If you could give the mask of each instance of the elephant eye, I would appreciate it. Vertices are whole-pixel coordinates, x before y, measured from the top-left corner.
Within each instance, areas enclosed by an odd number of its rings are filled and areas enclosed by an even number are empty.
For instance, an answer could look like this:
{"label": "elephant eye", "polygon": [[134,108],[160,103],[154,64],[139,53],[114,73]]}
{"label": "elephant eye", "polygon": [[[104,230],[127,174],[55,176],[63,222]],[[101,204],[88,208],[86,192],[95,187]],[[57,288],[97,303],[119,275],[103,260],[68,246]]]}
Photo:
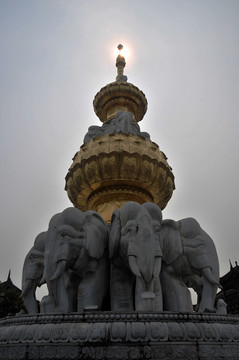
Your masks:
{"label": "elephant eye", "polygon": [[67,237],[71,237],[72,236],[68,233],[64,232],[59,235],[63,238]]}
{"label": "elephant eye", "polygon": [[154,231],[157,232],[161,231],[160,230],[160,226],[159,225],[155,225],[154,227]]}
{"label": "elephant eye", "polygon": [[136,231],[137,227],[137,226],[134,225],[132,224],[126,228],[126,233],[129,233],[133,231]]}

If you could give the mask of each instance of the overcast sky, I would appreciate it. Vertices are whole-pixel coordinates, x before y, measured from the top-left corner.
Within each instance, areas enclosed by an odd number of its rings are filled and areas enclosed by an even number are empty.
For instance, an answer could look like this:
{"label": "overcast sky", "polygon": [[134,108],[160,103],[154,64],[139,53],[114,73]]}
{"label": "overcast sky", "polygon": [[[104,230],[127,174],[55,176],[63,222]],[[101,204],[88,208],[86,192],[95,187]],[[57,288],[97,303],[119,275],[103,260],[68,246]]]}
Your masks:
{"label": "overcast sky", "polygon": [[175,177],[176,190],[163,213],[165,218],[179,219],[190,216],[195,217],[215,241],[223,276],[229,269],[229,257],[233,264],[239,259],[238,213],[239,129],[239,0],[173,0],[120,0],[97,0],[0,0],[0,164],[1,168],[0,187],[1,210],[0,219],[0,280],[5,281],[10,268],[13,282],[20,287],[22,268],[25,256],[39,232],[46,230],[51,216],[71,205],[64,188],[66,174],[74,156],[82,144],[89,125],[102,125],[94,112],[92,104],[93,98],[100,88],[116,79],[115,49],[120,42],[129,49],[125,71],[129,81],[140,88],[146,95],[148,102],[148,111],[140,123],[141,131],[147,131],[167,156]]}

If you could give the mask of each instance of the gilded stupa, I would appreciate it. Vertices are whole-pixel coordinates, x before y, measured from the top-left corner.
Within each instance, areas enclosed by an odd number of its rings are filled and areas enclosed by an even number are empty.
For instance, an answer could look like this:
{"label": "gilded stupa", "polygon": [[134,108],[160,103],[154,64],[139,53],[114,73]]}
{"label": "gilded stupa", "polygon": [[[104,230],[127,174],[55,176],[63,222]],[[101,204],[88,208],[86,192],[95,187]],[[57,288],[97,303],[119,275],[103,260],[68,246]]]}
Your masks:
{"label": "gilded stupa", "polygon": [[142,120],[147,110],[147,100],[143,92],[137,87],[127,81],[127,77],[124,75],[125,59],[121,54],[122,47],[121,43],[118,47],[119,53],[116,59],[117,75],[115,81],[106,85],[96,94],[93,103],[95,113],[103,124],[102,126],[91,126],[84,139],[84,143],[74,157],[73,162],[66,176],[66,191],[73,205],[83,211],[94,210],[98,212],[108,224],[115,208],[121,208],[126,201],[135,201],[141,204],[145,202],[155,202],[161,209],[165,208],[175,188],[172,170],[168,163],[167,158],[156,143],[152,142],[148,133],[141,132],[138,122]]}
{"label": "gilded stupa", "polygon": [[[239,359],[239,316],[227,315],[226,304],[222,298],[215,303],[216,294],[219,284],[219,263],[214,242],[193,217],[177,221],[162,219],[161,209],[165,208],[174,190],[174,176],[165,156],[146,132],[141,132],[138,122],[142,119],[147,109],[147,101],[142,91],[132,84],[128,83],[123,71],[126,63],[124,57],[120,53],[116,60],[117,74],[116,81],[105,86],[96,94],[93,105],[96,114],[102,122],[103,126],[90,126],[79,151],[76,155],[66,177],[66,187],[67,193],[74,206],[57,213],[50,219],[48,229],[38,234],[24,261],[22,281],[23,286],[22,295],[27,312],[22,311],[15,315],[0,319],[0,360],[7,360],[67,360],[186,360],[226,360]],[[48,293],[39,302],[36,298],[36,287],[47,284]],[[189,289],[191,287],[198,293],[198,303],[194,309]]]}

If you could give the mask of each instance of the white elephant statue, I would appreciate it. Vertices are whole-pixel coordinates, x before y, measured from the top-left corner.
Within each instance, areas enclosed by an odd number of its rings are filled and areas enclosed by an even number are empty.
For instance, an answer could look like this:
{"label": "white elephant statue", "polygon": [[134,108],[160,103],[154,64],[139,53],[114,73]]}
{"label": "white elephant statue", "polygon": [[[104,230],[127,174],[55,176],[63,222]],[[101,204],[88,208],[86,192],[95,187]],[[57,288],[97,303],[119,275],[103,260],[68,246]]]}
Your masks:
{"label": "white elephant statue", "polygon": [[26,256],[24,263],[22,277],[22,292],[21,296],[23,300],[26,309],[29,314],[39,313],[39,307],[38,302],[36,299],[36,290],[41,284],[41,280],[43,275],[44,267],[44,255],[47,232],[41,232],[36,238],[33,246],[30,250]]}
{"label": "white elephant statue", "polygon": [[193,311],[191,296],[188,287],[189,283],[193,283],[193,286],[199,295],[198,311],[203,312],[207,311],[212,312],[216,311],[214,304],[217,290],[220,286],[219,281],[219,263],[216,249],[213,241],[209,235],[202,229],[197,221],[192,218],[188,218],[177,221],[169,220],[163,220],[159,217],[153,203],[147,203],[146,206],[154,222],[158,222],[161,227],[158,237],[163,255],[162,267],[160,275],[163,295],[163,307],[164,311]]}
{"label": "white elephant statue", "polygon": [[83,212],[75,207],[71,207],[66,209],[61,213],[54,215],[49,224],[44,261],[45,269],[43,278],[47,284],[49,295],[43,298],[41,302],[41,312],[45,313],[54,312],[69,312],[82,311],[85,307],[89,306],[97,308],[102,308],[108,291],[109,275],[108,244],[108,228],[102,217],[96,211],[91,211]]}
{"label": "white elephant statue", "polygon": [[[110,282],[111,304],[111,310],[116,311],[162,311],[162,298],[161,287],[159,279],[162,255],[158,238],[156,234],[160,229],[159,224],[154,224],[145,204],[141,205],[135,202],[127,202],[121,209],[117,209],[113,212],[109,240],[109,252],[111,263],[111,278]],[[160,208],[154,204],[156,207],[158,217],[162,217]]]}

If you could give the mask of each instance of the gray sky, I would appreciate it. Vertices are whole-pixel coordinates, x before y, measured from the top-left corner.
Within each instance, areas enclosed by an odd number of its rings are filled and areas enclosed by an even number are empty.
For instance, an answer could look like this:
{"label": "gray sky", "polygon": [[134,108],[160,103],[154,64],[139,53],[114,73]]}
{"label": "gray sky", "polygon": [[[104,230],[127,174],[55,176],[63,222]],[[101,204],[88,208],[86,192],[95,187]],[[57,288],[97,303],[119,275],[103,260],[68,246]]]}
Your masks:
{"label": "gray sky", "polygon": [[92,101],[99,89],[116,78],[115,49],[119,43],[125,44],[130,51],[125,72],[130,82],[137,86],[145,93],[148,100],[148,111],[140,123],[141,131],[147,131],[167,156],[175,176],[176,189],[164,213],[164,218],[180,219],[188,216],[195,217],[215,241],[223,276],[229,269],[229,257],[234,262],[239,260],[238,174],[239,156],[239,1],[235,0],[163,0],[98,1],[90,0],[0,0],[0,164],[1,168],[0,187],[1,210],[0,219],[0,279],[5,282],[9,268],[12,268],[12,281],[21,287],[21,272],[25,256],[38,233],[45,230],[52,215],[71,205],[64,188],[64,179],[74,154],[82,144],[85,133],[90,125],[101,125],[93,110]]}

